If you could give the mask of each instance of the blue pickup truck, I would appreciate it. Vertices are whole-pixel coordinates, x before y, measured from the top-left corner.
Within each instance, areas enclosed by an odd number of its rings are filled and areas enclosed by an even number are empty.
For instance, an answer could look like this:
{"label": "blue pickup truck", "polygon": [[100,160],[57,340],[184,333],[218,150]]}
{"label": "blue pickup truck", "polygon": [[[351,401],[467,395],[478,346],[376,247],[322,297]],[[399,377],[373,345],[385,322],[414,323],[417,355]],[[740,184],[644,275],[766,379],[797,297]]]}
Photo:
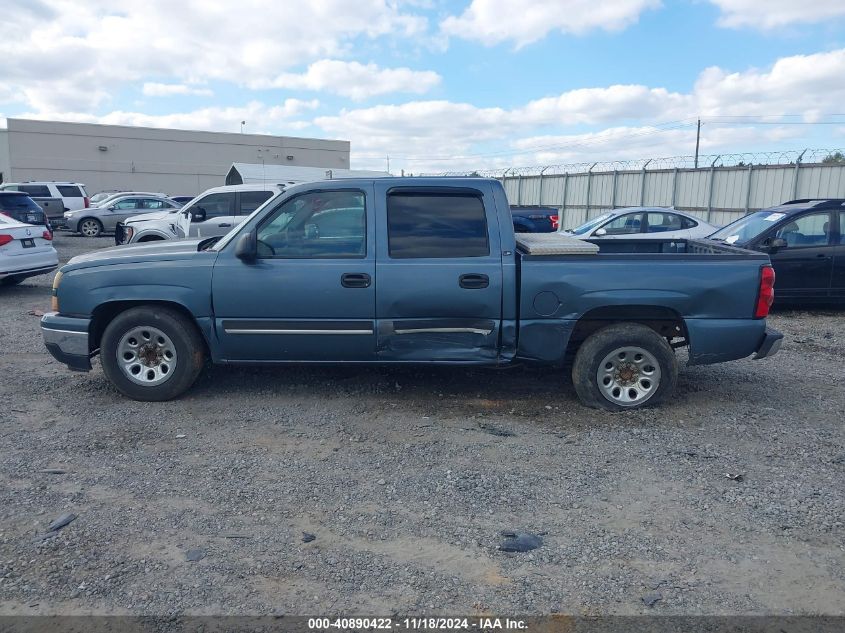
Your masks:
{"label": "blue pickup truck", "polygon": [[559,227],[559,212],[557,208],[550,207],[528,206],[511,206],[511,211],[515,233],[544,233],[557,231]]}
{"label": "blue pickup truck", "polygon": [[765,326],[773,294],[773,273],[767,256],[721,244],[679,240],[581,241],[557,233],[515,235],[506,194],[498,181],[478,178],[380,178],[333,180],[291,186],[269,200],[225,237],[116,247],[77,257],[59,270],[53,285],[53,309],[41,321],[45,344],[54,357],[74,370],[90,371],[92,357],[99,353],[105,376],[127,397],[148,402],[176,398],[193,384],[206,360],[222,364],[346,363],[503,365],[520,362],[569,368],[578,396],[588,406],[618,411],[657,403],[673,394],[678,370],[675,348],[689,346],[689,363],[715,363],[751,356],[762,358],[777,352],[783,335]]}

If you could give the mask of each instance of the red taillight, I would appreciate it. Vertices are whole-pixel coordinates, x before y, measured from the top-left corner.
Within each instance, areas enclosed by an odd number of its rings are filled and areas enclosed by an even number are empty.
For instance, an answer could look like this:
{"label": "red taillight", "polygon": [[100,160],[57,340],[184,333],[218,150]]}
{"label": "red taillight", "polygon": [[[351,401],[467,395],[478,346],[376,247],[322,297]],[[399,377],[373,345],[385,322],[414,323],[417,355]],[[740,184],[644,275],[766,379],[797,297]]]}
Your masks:
{"label": "red taillight", "polygon": [[42,235],[42,238],[49,241],[53,239],[53,236],[51,232],[47,230],[45,230]]}
{"label": "red taillight", "polygon": [[760,284],[754,318],[765,318],[768,314],[774,299],[774,293],[775,273],[773,268],[769,265],[761,267]]}
{"label": "red taillight", "polygon": [[551,216],[550,217],[551,222],[553,230],[558,230],[559,226],[559,214],[555,214]]}
{"label": "red taillight", "polygon": [[84,197],[84,208],[89,208],[90,204],[89,198],[87,197],[88,196]]}
{"label": "red taillight", "polygon": [[15,239],[10,235],[4,234],[0,234],[0,246],[3,246],[13,241]]}

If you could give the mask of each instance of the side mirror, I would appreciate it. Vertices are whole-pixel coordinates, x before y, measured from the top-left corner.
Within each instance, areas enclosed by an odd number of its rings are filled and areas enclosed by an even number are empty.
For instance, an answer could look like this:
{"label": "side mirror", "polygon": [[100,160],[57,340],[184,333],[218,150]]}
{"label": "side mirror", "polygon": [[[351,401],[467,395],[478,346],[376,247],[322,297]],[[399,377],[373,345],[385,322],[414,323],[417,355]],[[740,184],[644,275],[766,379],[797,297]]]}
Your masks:
{"label": "side mirror", "polygon": [[189,211],[192,222],[201,222],[206,220],[206,211],[202,208],[194,208]]}
{"label": "side mirror", "polygon": [[257,247],[256,234],[253,232],[247,232],[238,239],[235,250],[235,256],[244,261],[250,262],[255,260],[257,256]]}
{"label": "side mirror", "polygon": [[606,235],[607,233],[606,229],[602,228],[600,228],[595,231],[594,235],[598,237],[601,237]]}
{"label": "side mirror", "polygon": [[117,209],[116,208],[115,206],[109,206],[107,209],[108,211],[113,212]]}
{"label": "side mirror", "polygon": [[767,240],[765,245],[769,251],[773,253],[776,252],[780,249],[788,247],[788,242],[784,238],[776,237],[772,237]]}

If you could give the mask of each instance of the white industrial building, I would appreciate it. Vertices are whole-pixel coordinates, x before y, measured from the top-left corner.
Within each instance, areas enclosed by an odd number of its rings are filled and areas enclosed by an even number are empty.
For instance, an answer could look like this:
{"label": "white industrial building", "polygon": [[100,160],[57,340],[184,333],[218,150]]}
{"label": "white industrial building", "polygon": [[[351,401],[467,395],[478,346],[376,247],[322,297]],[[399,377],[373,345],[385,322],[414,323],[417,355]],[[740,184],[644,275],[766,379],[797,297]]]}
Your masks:
{"label": "white industrial building", "polygon": [[323,170],[344,170],[350,167],[350,143],[346,141],[252,134],[227,133],[33,120],[8,118],[6,129],[0,130],[0,182],[45,181],[71,181],[85,184],[89,194],[104,190],[127,190],[160,191],[173,195],[193,195],[211,187],[223,185],[232,163],[319,167]]}

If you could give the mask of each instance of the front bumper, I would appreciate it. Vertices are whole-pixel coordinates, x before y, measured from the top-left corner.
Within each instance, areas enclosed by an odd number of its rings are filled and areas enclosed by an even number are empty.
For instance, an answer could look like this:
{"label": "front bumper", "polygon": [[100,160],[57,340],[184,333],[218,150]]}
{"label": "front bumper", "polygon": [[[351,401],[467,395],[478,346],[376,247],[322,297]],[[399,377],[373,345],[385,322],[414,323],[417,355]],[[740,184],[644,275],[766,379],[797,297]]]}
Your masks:
{"label": "front bumper", "polygon": [[755,360],[770,357],[776,354],[779,350],[783,341],[783,334],[773,328],[767,327],[763,339],[758,348],[753,358]]}
{"label": "front bumper", "polygon": [[76,371],[90,371],[92,367],[90,360],[92,354],[89,348],[89,331],[90,319],[69,317],[62,316],[54,312],[44,314],[41,320],[41,328],[46,348],[55,359]]}

